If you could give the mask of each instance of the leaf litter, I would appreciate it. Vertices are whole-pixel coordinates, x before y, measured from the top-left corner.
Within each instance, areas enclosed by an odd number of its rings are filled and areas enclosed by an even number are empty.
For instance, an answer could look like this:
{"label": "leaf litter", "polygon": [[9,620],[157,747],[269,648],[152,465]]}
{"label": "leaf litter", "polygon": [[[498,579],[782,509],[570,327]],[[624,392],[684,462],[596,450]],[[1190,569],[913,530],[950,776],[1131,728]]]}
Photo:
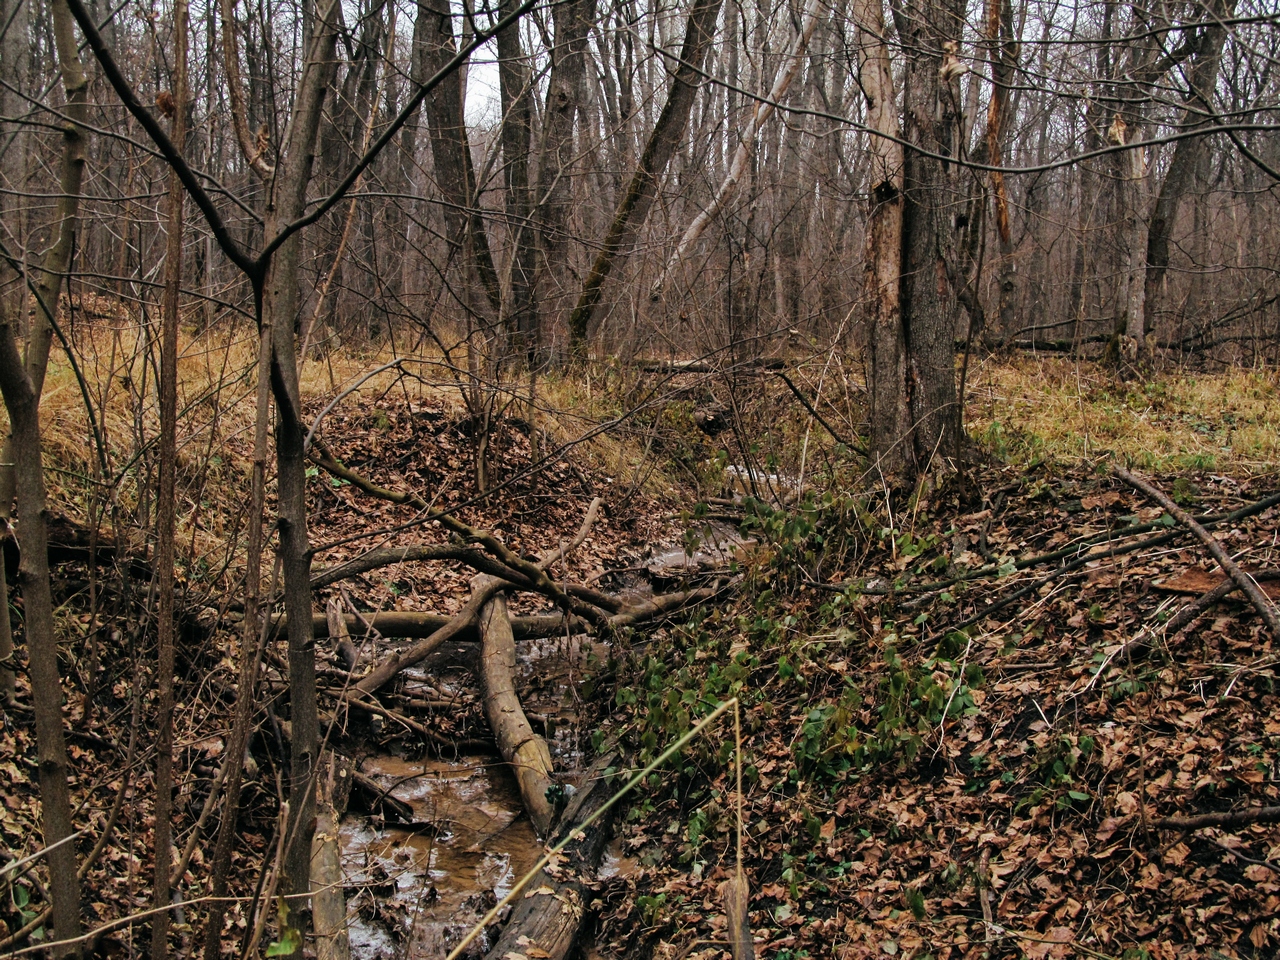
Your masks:
{"label": "leaf litter", "polygon": [[[748,504],[742,530],[758,544],[734,557],[743,585],[727,603],[619,638],[610,657],[593,666],[579,689],[583,739],[617,739],[636,762],[653,755],[729,694],[743,698],[746,788],[743,837],[751,923],[759,956],[800,957],[1266,957],[1280,952],[1280,832],[1273,821],[1181,831],[1157,827],[1158,818],[1275,806],[1280,788],[1280,700],[1275,689],[1276,643],[1249,606],[1233,595],[1173,637],[1160,628],[1190,598],[1170,586],[1219,582],[1200,547],[1133,491],[1087,467],[1040,467],[1027,473],[988,466],[972,481],[987,494],[974,503],[947,487],[896,512],[833,487],[789,511]],[[386,396],[376,405],[331,413],[324,427],[347,464],[386,486],[417,490],[530,556],[571,536],[591,495],[606,496],[606,512],[561,576],[618,587],[672,531],[669,508],[641,493],[615,514],[608,507],[626,485],[589,464],[564,461],[528,479],[529,426],[509,417],[496,422],[493,482],[511,482],[501,496],[474,506],[469,426],[442,407]],[[727,957],[718,889],[734,869],[733,749],[729,737],[691,747],[678,766],[651,780],[623,818],[617,847],[633,868],[597,882],[600,956]],[[92,725],[72,737],[78,827],[99,831],[118,790],[128,798],[117,834],[85,879],[97,921],[141,910],[147,902],[150,755],[122,772],[133,678],[107,673]],[[180,814],[193,822],[222,745],[203,722],[230,713],[237,628],[225,610],[187,662],[204,670],[200,685],[186,685]],[[410,527],[406,508],[375,502],[320,472],[310,478],[313,543],[322,546],[316,566],[339,564],[366,549],[443,539],[438,527]],[[450,564],[402,565],[371,572],[327,591],[361,610],[457,610],[466,598],[470,572]],[[31,718],[14,711],[0,734],[0,826],[9,854],[33,853],[39,833]],[[414,709],[444,738],[480,736],[485,725],[463,669],[418,674]],[[1271,493],[1262,481],[1197,475],[1158,478],[1195,512],[1226,513]],[[1280,516],[1275,507],[1213,531],[1246,569],[1274,568]],[[249,783],[234,889],[249,893],[274,820],[271,786]],[[14,930],[42,907],[38,868],[6,903],[3,919]],[[81,687],[67,682],[73,725],[85,712]],[[1171,540],[1124,554],[1114,547],[1166,534]],[[1019,562],[1054,550],[1071,559],[1020,567]],[[546,609],[540,598],[520,597],[515,613]],[[131,639],[106,637],[103,662]],[[198,855],[186,880],[193,894],[202,880]]]}

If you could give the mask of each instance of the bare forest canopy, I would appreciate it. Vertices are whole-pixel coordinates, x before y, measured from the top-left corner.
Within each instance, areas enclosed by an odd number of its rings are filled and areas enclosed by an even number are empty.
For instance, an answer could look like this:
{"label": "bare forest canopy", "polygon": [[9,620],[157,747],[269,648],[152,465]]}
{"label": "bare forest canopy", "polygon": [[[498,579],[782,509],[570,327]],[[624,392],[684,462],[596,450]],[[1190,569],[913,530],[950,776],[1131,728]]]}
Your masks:
{"label": "bare forest canopy", "polygon": [[[959,22],[920,32],[928,3],[893,4],[873,16],[864,2],[726,3],[711,11],[697,62],[681,62],[690,11],[684,5],[589,0],[537,3],[408,111],[418,89],[514,7],[358,0],[332,6],[335,42],[304,209],[313,213],[340,185],[348,188],[300,237],[299,335],[315,347],[384,336],[399,323],[451,345],[477,325],[499,353],[565,356],[587,280],[610,245],[621,250],[580,333],[603,354],[685,356],[734,346],[749,353],[778,350],[790,335],[865,343],[869,295],[864,266],[885,134],[918,147],[909,88],[917,56],[945,74],[956,121],[933,150],[955,166],[944,196],[953,287],[978,307],[950,318],[961,338],[972,321],[984,339],[1067,349],[1105,340],[1119,325],[1177,353],[1269,350],[1278,321],[1275,183],[1279,169],[1276,9],[1264,0],[1139,4],[1034,0],[934,5]],[[231,242],[255,252],[272,236],[272,199],[294,117],[294,92],[323,3],[221,1],[192,7],[183,156]],[[140,317],[155,309],[166,231],[167,163],[86,50],[85,161],[81,222],[69,268],[71,290],[124,299]],[[60,128],[68,121],[48,2],[5,0],[0,104],[5,256],[32,268],[56,230]],[[82,1],[141,108],[167,130],[173,107],[174,19],[171,6]],[[195,324],[254,313],[251,279],[224,253],[204,217],[188,215],[183,226],[185,317]],[[878,56],[887,56],[891,126],[883,124],[867,81]],[[654,131],[681,78],[692,83],[686,121]],[[617,237],[609,227],[633,190],[649,191]],[[646,151],[671,154],[645,185]],[[381,145],[356,179],[348,174]]]}

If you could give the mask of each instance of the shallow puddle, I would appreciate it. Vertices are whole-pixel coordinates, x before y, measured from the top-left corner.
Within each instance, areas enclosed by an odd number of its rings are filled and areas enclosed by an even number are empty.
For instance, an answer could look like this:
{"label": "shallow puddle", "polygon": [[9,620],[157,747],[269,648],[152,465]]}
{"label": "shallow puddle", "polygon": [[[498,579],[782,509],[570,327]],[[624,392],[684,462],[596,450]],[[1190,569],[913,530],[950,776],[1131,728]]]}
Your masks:
{"label": "shallow puddle", "polygon": [[[455,764],[431,759],[407,761],[392,756],[366,759],[360,768],[398,798],[411,804],[417,819],[434,828],[415,833],[393,828],[377,829],[364,817],[347,817],[341,831],[352,957],[361,960],[435,960],[444,956],[537,860],[543,850],[523,812],[515,784],[498,758],[468,758]],[[483,936],[474,943],[479,956],[489,945]]]}

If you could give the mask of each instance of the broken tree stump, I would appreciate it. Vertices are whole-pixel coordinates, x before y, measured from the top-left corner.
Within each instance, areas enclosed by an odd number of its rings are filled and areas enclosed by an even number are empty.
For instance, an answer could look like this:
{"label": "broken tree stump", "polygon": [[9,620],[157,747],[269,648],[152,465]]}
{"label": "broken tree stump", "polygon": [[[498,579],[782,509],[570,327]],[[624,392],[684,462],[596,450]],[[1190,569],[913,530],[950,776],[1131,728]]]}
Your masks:
{"label": "broken tree stump", "polygon": [[316,824],[311,847],[310,885],[317,960],[349,960],[350,955],[339,836],[339,824],[351,783],[352,762],[327,750],[319,770],[316,786]]}
{"label": "broken tree stump", "polygon": [[580,834],[563,849],[559,864],[541,870],[515,902],[511,915],[497,942],[487,955],[492,960],[503,960],[511,954],[555,960],[565,960],[577,946],[593,895],[588,883],[593,879],[609,835],[609,813],[583,831],[579,826],[609,800],[612,790],[603,773],[616,759],[611,752],[600,757],[581,778],[563,813],[553,842],[558,843],[573,832]]}

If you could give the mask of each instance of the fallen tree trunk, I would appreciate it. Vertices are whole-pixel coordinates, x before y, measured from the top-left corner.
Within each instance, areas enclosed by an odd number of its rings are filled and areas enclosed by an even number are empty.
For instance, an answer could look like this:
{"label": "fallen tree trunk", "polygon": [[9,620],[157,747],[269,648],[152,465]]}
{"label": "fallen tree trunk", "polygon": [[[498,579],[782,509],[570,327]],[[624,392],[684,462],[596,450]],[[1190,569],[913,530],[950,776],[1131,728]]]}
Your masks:
{"label": "fallen tree trunk", "polygon": [[482,645],[481,670],[484,709],[501,755],[511,766],[517,780],[524,805],[539,836],[548,837],[555,810],[549,793],[556,783],[549,750],[544,740],[533,732],[515,690],[516,650],[500,582],[483,575],[474,579],[472,604],[479,604],[479,627]]}
{"label": "fallen tree trunk", "polygon": [[501,935],[486,957],[503,960],[513,954],[527,957],[536,956],[545,960],[565,960],[577,946],[592,896],[588,883],[593,878],[608,838],[608,815],[582,831],[578,827],[610,798],[611,789],[602,772],[616,759],[612,753],[599,758],[580,780],[560,820],[553,843],[558,843],[573,831],[579,831],[579,836],[564,848],[562,866],[542,870],[517,902]]}
{"label": "fallen tree trunk", "polygon": [[[401,671],[419,663],[449,640],[474,642],[478,639],[480,614],[485,603],[496,591],[509,586],[505,581],[492,580],[485,593],[475,593],[464,608],[451,618],[436,614],[409,612],[390,612],[371,617],[366,625],[362,618],[348,617],[344,620],[353,636],[374,629],[386,637],[424,637],[422,641],[406,650],[393,652],[356,684],[356,689],[363,693],[372,693],[384,686]],[[605,621],[610,630],[629,627],[664,616],[684,607],[713,599],[726,588],[723,584],[711,587],[666,594],[621,609]],[[507,618],[514,640],[521,640],[587,633],[588,625],[577,618],[551,615]],[[330,635],[325,617],[316,617],[313,624],[318,639]]]}

